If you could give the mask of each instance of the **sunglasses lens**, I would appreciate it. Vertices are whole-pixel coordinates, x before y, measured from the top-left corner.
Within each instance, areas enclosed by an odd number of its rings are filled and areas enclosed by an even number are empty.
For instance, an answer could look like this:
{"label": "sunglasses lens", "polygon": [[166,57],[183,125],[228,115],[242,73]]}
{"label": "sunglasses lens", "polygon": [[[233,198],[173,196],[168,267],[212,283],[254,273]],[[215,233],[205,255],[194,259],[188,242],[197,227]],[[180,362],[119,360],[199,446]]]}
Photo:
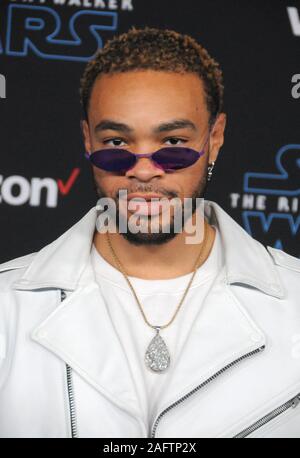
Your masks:
{"label": "sunglasses lens", "polygon": [[[126,150],[114,148],[115,149],[107,149],[99,150],[91,154],[89,158],[93,165],[103,170],[111,172],[120,172],[124,173],[134,166],[136,162],[136,158],[135,155]],[[152,158],[155,163],[165,171],[181,169],[188,167],[194,164],[198,159],[200,157],[198,152],[190,148],[178,147],[173,148],[169,147],[167,148],[163,148],[153,154]]]}
{"label": "sunglasses lens", "polygon": [[125,150],[119,149],[104,149],[95,152],[91,154],[90,159],[93,165],[106,171],[115,172],[119,172],[126,171],[134,165],[135,161],[135,156],[129,152]]}
{"label": "sunglasses lens", "polygon": [[179,147],[174,148],[164,148],[158,151],[153,154],[153,160],[160,166],[165,170],[175,170],[185,168],[190,166],[196,162],[199,158],[199,154],[195,151],[191,149],[187,148]]}

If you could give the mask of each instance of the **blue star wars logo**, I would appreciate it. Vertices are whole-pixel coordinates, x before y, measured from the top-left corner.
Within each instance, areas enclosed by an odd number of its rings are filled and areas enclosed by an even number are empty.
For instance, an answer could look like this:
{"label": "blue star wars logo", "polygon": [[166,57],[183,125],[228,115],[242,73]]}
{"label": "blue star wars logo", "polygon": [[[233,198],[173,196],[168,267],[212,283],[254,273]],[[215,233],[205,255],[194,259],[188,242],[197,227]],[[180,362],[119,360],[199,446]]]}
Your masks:
{"label": "blue star wars logo", "polygon": [[[43,59],[57,59],[67,61],[88,61],[93,57],[98,48],[102,48],[103,42],[100,33],[104,31],[113,31],[117,30],[118,12],[95,11],[83,10],[78,11],[71,16],[67,27],[63,25],[60,16],[54,9],[44,6],[15,5],[8,5],[7,14],[6,43],[4,47],[0,40],[0,52],[10,56],[25,56],[33,54]],[[67,35],[67,38],[61,38],[62,34]]]}
{"label": "blue star wars logo", "polygon": [[286,246],[295,244],[296,256],[300,257],[299,242],[298,238],[300,223],[299,207],[300,195],[300,144],[288,144],[279,149],[275,157],[275,163],[278,173],[258,173],[248,172],[244,174],[243,190],[243,194],[232,193],[230,196],[231,200],[231,204],[233,208],[242,207],[242,214],[243,224],[248,233],[255,238],[275,247],[287,251]]}

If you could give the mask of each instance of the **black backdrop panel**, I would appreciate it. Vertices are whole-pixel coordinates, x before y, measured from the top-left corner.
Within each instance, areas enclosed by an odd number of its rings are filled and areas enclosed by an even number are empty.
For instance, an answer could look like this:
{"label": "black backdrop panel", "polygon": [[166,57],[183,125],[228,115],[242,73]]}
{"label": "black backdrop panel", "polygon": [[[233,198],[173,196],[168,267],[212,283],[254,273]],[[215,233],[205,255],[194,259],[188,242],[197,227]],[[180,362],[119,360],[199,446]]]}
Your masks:
{"label": "black backdrop panel", "polygon": [[106,40],[134,25],[172,28],[197,38],[221,64],[225,78],[225,99],[228,122],[224,146],[220,152],[207,198],[215,200],[254,237],[265,244],[281,248],[299,258],[300,141],[300,1],[259,0],[174,0],[170,1],[154,0],[30,0],[2,1],[0,5],[0,209],[1,220],[0,262],[35,251],[53,240],[80,218],[97,201],[90,168],[84,157],[84,150],[80,130],[79,80],[86,62]]}

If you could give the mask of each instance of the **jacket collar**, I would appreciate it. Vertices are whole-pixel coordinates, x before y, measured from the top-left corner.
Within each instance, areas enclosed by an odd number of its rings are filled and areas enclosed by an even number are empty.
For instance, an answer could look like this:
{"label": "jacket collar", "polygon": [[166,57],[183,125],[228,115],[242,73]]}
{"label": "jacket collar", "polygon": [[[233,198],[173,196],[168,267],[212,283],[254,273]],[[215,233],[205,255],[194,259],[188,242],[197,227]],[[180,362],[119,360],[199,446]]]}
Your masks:
{"label": "jacket collar", "polygon": [[277,298],[284,298],[286,293],[278,273],[272,257],[262,243],[254,239],[217,204],[211,201],[206,201],[205,208],[205,214],[209,223],[217,226],[219,230],[224,257],[227,284],[239,283],[251,286]]}
{"label": "jacket collar", "polygon": [[[13,285],[13,289],[29,290],[48,287],[64,289],[72,291],[81,285],[87,284],[91,279],[92,273],[86,268],[89,263],[89,258],[97,217],[97,209],[94,205],[84,217],[57,239],[43,248],[33,256],[33,260],[28,264],[31,257],[23,257],[6,263],[1,266],[1,271],[21,267],[27,267],[22,276]],[[208,222],[214,225],[219,229],[225,265],[225,280],[227,284],[239,283],[252,286],[272,296],[280,298],[285,297],[285,292],[272,258],[264,246],[253,238],[216,203],[205,199],[204,212]]]}

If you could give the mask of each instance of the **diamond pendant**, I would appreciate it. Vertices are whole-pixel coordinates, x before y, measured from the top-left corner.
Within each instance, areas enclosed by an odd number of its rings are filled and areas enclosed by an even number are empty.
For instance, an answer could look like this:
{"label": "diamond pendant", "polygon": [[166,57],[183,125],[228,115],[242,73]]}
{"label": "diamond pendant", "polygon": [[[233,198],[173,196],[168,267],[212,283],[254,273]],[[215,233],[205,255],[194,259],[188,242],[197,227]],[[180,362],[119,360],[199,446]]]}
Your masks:
{"label": "diamond pendant", "polygon": [[163,372],[169,367],[170,363],[170,355],[167,346],[162,338],[159,333],[161,327],[155,327],[156,331],[156,335],[154,337],[151,341],[146,351],[145,356],[145,362],[147,367],[151,370],[155,372]]}

